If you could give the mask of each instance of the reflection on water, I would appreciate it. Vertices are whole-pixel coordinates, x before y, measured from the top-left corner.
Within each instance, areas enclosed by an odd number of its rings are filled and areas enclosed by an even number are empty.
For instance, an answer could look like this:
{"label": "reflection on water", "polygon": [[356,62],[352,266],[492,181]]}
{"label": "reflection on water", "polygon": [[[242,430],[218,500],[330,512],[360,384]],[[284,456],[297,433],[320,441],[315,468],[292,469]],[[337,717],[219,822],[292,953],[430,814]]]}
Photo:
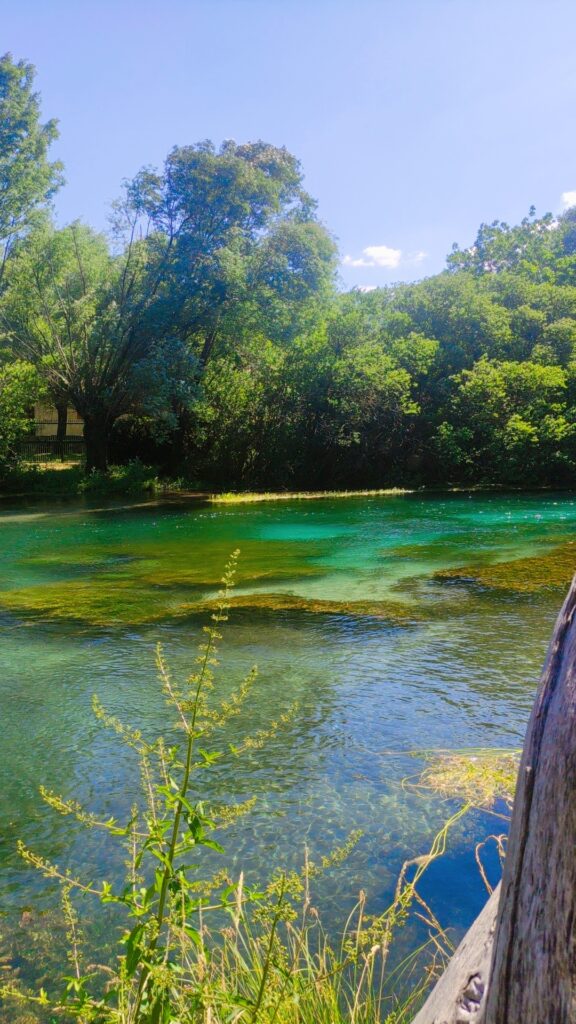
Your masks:
{"label": "reflection on water", "polygon": [[[230,550],[242,549],[237,593],[242,600],[226,629],[222,687],[230,687],[256,662],[260,671],[252,702],[225,738],[236,743],[298,701],[297,716],[267,745],[231,769],[221,765],[211,778],[214,791],[232,799],[257,794],[257,811],[227,834],[231,867],[255,876],[280,864],[299,865],[305,842],[317,858],[359,827],[365,834],[345,865],[323,882],[322,900],[331,921],[340,920],[363,887],[373,912],[386,906],[403,859],[424,852],[454,805],[407,791],[401,784],[420,764],[411,755],[420,749],[519,746],[552,625],[576,561],[572,553],[576,508],[572,495],[415,496],[298,502],[217,508],[195,505],[92,511],[88,508],[6,510],[0,517],[2,573],[0,584],[2,631],[0,801],[0,888],[3,909],[49,905],[54,895],[45,881],[23,869],[14,852],[18,836],[61,865],[83,863],[115,873],[114,854],[102,837],[71,837],[64,824],[37,800],[40,783],[114,815],[128,809],[136,791],[133,760],[93,720],[89,704],[95,691],[109,710],[153,735],[166,714],[154,675],[154,646],[160,639],[174,671],[189,671],[200,629]],[[453,836],[448,857],[431,869],[423,888],[441,919],[463,929],[485,899],[473,857],[473,841],[491,830],[490,818],[480,813],[464,819]]]}

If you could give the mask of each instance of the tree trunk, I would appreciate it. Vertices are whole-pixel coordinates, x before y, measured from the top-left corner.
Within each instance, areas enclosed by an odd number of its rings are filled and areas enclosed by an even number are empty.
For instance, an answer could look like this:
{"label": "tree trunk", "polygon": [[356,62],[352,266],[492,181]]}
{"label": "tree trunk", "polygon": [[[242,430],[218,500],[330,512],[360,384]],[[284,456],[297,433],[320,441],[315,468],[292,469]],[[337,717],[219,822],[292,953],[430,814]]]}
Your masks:
{"label": "tree trunk", "polygon": [[556,624],[527,732],[520,768],[502,884],[486,1010],[486,1024],[576,1024],[576,581],[575,577]]}
{"label": "tree trunk", "polygon": [[167,468],[171,473],[180,474],[189,470],[191,448],[190,437],[194,420],[192,412],[187,407],[181,407],[177,412],[177,425],[170,439],[169,448],[166,459]]}
{"label": "tree trunk", "polygon": [[108,444],[112,424],[100,417],[85,416],[83,432],[86,448],[86,472],[98,471],[107,472],[108,466]]}
{"label": "tree trunk", "polygon": [[[576,1024],[576,576],[556,623],[526,735],[520,767],[507,853],[495,920],[496,892],[475,922],[413,1024]],[[490,972],[485,971],[491,946]]]}
{"label": "tree trunk", "polygon": [[204,370],[210,358],[216,342],[218,331],[218,323],[213,328],[208,331],[205,337],[199,360],[201,369]]}
{"label": "tree trunk", "polygon": [[57,417],[57,428],[56,437],[57,443],[56,447],[59,458],[64,461],[64,442],[66,438],[67,430],[67,426],[68,410],[66,401],[60,401],[56,403]]}

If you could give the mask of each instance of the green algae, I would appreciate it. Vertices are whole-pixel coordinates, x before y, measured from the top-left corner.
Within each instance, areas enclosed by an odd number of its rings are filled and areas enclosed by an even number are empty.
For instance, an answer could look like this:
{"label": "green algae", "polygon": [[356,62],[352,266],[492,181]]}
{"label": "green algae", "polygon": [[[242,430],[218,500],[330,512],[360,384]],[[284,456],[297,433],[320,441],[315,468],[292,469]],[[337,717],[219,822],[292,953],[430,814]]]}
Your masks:
{"label": "green algae", "polygon": [[[129,540],[120,546],[114,544],[74,546],[72,558],[66,547],[60,552],[37,553],[20,561],[21,566],[57,572],[63,568],[71,568],[104,571],[109,570],[140,579],[147,583],[179,583],[202,584],[208,587],[217,586],[233,546],[229,537],[211,538],[209,543],[203,543],[202,536],[176,536],[171,539]],[[321,566],[312,564],[312,560],[324,554],[327,545],[309,541],[291,543],[288,547],[283,541],[267,540],[265,545],[259,540],[244,538],[240,544],[241,554],[237,574],[238,584],[263,579],[281,579],[323,575],[325,571]]]}
{"label": "green algae", "polygon": [[[219,586],[223,568],[230,556],[231,542],[226,538],[214,538],[209,545],[202,545],[197,538],[177,536],[170,540],[129,542],[123,547],[108,544],[76,546],[72,558],[69,545],[60,552],[35,553],[19,562],[19,566],[38,575],[37,583],[0,591],[0,608],[23,617],[42,617],[79,622],[95,626],[143,624],[188,614],[208,607],[198,602],[212,597]],[[283,542],[244,539],[237,575],[237,586],[269,587],[324,576],[327,570],[312,563],[312,558],[324,552],[324,546],[313,542],[292,543],[288,548]]]}
{"label": "green algae", "polygon": [[[41,617],[82,622],[90,626],[138,625],[214,611],[218,603],[216,597],[202,597],[204,586],[182,587],[178,595],[173,588],[158,586],[151,588],[135,587],[130,580],[100,578],[96,580],[49,584],[42,587],[32,587],[0,592],[0,607],[24,619]],[[266,591],[232,596],[229,603],[232,608],[254,611],[284,611],[305,612],[320,615],[340,615],[379,618],[401,625],[417,621],[424,617],[418,611],[396,602],[376,601],[345,601],[308,598],[292,594]]]}
{"label": "green algae", "polygon": [[532,556],[513,559],[486,564],[475,564],[461,567],[443,569],[434,573],[434,580],[448,582],[453,581],[472,582],[491,589],[519,593],[532,593],[552,589],[563,590],[568,586],[576,570],[576,542],[567,541],[546,552]]}
{"label": "green algae", "polygon": [[[384,619],[395,624],[404,625],[421,620],[425,616],[416,609],[391,601],[351,601],[308,598],[286,593],[265,592],[253,594],[233,595],[230,601],[230,606],[235,609],[281,611],[300,611],[322,615],[341,615]],[[213,610],[216,606],[216,602],[212,600],[197,602],[194,610],[199,611]]]}
{"label": "green algae", "polygon": [[61,619],[93,626],[105,626],[117,624],[136,625],[159,620],[172,612],[172,603],[169,599],[163,602],[157,599],[149,591],[134,587],[132,580],[99,578],[65,583],[51,583],[41,586],[27,587],[0,592],[0,608],[26,619],[31,618]]}
{"label": "green algae", "polygon": [[[23,617],[69,620],[95,626],[141,624],[213,610],[223,568],[230,554],[230,541],[226,538],[212,538],[209,545],[198,544],[198,538],[178,537],[171,540],[127,542],[125,546],[108,545],[76,547],[73,559],[68,548],[58,552],[36,553],[18,564],[40,575],[36,583],[0,591],[0,608]],[[297,589],[300,583],[324,578],[327,574],[326,566],[314,562],[328,549],[327,543],[315,540],[297,541],[255,540],[246,538],[242,543],[236,581],[238,587],[255,591],[235,595],[231,601],[235,608],[302,611],[320,614],[371,616],[396,622],[421,618],[416,608],[403,605],[400,601],[327,599],[286,592],[286,584]]]}

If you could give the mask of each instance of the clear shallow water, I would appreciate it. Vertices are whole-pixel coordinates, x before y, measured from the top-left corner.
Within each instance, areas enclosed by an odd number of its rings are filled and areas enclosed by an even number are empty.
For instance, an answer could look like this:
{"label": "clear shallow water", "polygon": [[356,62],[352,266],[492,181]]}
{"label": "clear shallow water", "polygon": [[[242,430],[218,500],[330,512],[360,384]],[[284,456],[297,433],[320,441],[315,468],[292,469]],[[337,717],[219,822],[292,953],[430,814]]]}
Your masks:
{"label": "clear shallow water", "polygon": [[[242,549],[237,594],[243,606],[232,611],[223,650],[224,690],[256,662],[260,674],[251,703],[225,739],[236,742],[298,701],[297,715],[266,748],[230,768],[220,767],[212,780],[215,791],[225,798],[259,797],[254,814],[227,833],[231,867],[262,878],[276,865],[300,865],[305,842],[316,859],[359,827],[365,834],[348,861],[321,885],[319,895],[329,921],[339,922],[363,887],[373,913],[387,906],[402,861],[427,850],[438,828],[458,804],[411,794],[401,782],[423,766],[410,753],[427,748],[519,747],[548,640],[575,562],[576,500],[573,495],[409,496],[224,506],[172,505],[101,511],[82,506],[7,508],[0,511],[0,620],[2,624],[0,688],[0,909],[17,915],[25,907],[47,907],[55,897],[47,882],[25,870],[14,852],[18,836],[62,866],[84,864],[109,876],[118,862],[103,840],[70,832],[36,796],[40,784],[88,802],[93,809],[116,814],[128,809],[135,791],[134,763],[94,721],[89,703],[96,692],[109,710],[154,736],[166,710],[155,678],[154,647],[160,639],[174,671],[187,672],[226,558],[234,547]],[[422,888],[442,922],[464,929],[486,898],[474,861],[473,844],[493,829],[493,820],[480,813],[467,817],[453,834],[448,855],[431,869]]]}

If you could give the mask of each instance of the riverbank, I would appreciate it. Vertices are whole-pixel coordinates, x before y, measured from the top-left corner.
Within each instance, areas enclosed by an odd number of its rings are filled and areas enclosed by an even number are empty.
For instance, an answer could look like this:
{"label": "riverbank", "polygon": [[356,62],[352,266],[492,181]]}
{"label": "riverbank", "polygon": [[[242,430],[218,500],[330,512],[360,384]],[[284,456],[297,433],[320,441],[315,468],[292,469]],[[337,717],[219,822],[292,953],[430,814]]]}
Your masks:
{"label": "riverbank", "polygon": [[414,493],[425,488],[404,488],[400,487],[332,490],[288,491],[230,491],[219,493],[209,490],[199,481],[160,477],[156,468],[135,461],[125,466],[112,466],[107,474],[95,472],[87,475],[79,464],[56,464],[48,466],[30,466],[13,471],[0,484],[0,497],[24,499],[35,497],[43,498],[112,497],[187,498],[205,500],[213,504],[248,504],[264,502],[393,496]]}
{"label": "riverbank", "polygon": [[71,499],[85,496],[104,497],[152,497],[169,493],[185,493],[189,491],[180,480],[161,480],[156,469],[135,461],[125,466],[112,466],[108,473],[95,472],[87,474],[80,464],[55,464],[48,466],[31,466],[21,467],[8,473],[0,483],[0,496],[8,498],[46,498]]}
{"label": "riverbank", "polygon": [[79,464],[60,464],[29,466],[12,471],[0,483],[0,499],[51,499],[66,500],[85,497],[98,498],[110,498],[202,500],[215,505],[229,505],[331,499],[393,497],[415,494],[462,493],[519,493],[564,491],[568,488],[550,487],[516,487],[484,483],[456,485],[450,483],[409,487],[363,488],[325,490],[245,491],[214,492],[201,481],[159,476],[156,467],[144,465],[137,460],[123,466],[112,466],[108,473],[95,472],[87,474]]}

